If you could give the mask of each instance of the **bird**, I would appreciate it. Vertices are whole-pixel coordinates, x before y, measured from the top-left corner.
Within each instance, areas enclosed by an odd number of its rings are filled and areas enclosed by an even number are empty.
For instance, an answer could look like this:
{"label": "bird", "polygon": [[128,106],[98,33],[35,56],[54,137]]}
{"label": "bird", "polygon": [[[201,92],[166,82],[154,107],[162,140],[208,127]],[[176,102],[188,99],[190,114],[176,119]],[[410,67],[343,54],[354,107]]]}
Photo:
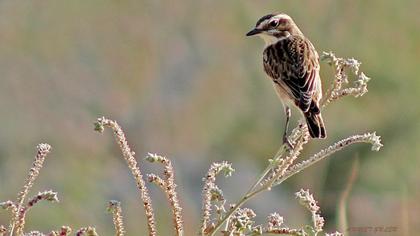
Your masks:
{"label": "bird", "polygon": [[324,139],[327,135],[320,108],[320,101],[322,97],[322,90],[321,79],[319,73],[320,69],[318,53],[312,43],[305,36],[290,16],[283,13],[277,14],[269,14],[262,17],[258,20],[254,28],[245,35],[250,36],[259,35],[265,42],[265,48],[263,52],[263,66],[265,72],[271,80],[277,94],[283,104],[286,116],[286,122],[283,135],[283,142],[291,146],[291,144],[287,137],[291,114],[290,106],[294,105],[300,110],[305,118],[309,133],[312,138]]}

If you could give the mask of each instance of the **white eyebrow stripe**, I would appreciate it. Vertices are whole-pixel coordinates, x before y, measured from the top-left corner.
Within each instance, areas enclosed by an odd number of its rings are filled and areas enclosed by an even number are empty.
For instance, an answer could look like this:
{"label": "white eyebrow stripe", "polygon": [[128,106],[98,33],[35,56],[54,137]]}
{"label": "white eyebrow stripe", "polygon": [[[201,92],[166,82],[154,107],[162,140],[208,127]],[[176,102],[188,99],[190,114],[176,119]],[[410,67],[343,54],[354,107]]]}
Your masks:
{"label": "white eyebrow stripe", "polygon": [[291,20],[291,17],[285,14],[279,14],[277,15],[272,18],[281,19],[283,19],[281,18]]}

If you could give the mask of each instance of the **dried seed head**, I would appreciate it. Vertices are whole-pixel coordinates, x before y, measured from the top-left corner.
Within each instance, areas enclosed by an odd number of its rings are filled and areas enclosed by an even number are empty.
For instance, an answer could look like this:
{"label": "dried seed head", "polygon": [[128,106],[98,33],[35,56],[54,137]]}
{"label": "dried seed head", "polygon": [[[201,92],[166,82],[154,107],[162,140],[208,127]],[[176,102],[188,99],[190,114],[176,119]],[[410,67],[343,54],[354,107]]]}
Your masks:
{"label": "dried seed head", "polygon": [[96,120],[95,125],[95,130],[103,133],[104,127],[108,127],[112,129],[114,133],[114,137],[116,141],[131,172],[136,182],[138,189],[140,193],[140,197],[143,203],[147,220],[149,235],[154,236],[157,234],[155,222],[154,212],[151,199],[145,182],[137,161],[134,155],[134,153],[129,146],[126,138],[124,132],[117,122],[103,117]]}
{"label": "dried seed head", "polygon": [[267,217],[268,224],[268,228],[277,228],[281,227],[284,222],[284,220],[282,216],[276,212],[272,213]]}
{"label": "dried seed head", "polygon": [[313,195],[309,193],[309,190],[305,190],[301,189],[301,190],[295,193],[296,198],[298,199],[300,204],[305,207],[310,211],[312,212],[316,212],[320,209],[316,201],[313,197]]}
{"label": "dried seed head", "polygon": [[210,192],[211,196],[211,201],[216,201],[216,202],[220,201],[224,201],[225,200],[224,198],[223,191],[216,185],[215,185],[211,188]]}
{"label": "dried seed head", "polygon": [[254,221],[252,219],[256,216],[255,212],[251,209],[247,208],[240,208],[235,211],[235,212],[231,217],[230,221],[229,222],[229,228],[231,232],[238,233],[242,233],[246,231],[246,230],[251,231],[252,231]]}
{"label": "dried seed head", "polygon": [[59,201],[58,197],[57,192],[51,191],[53,190],[47,190],[49,191],[40,192],[36,195],[27,203],[27,207],[29,208],[31,207],[37,203],[42,200],[44,200],[52,202],[59,202]]}
{"label": "dried seed head", "polygon": [[145,159],[151,163],[155,162],[163,164],[164,166],[163,178],[153,174],[148,175],[149,182],[153,182],[157,184],[165,193],[170,204],[173,215],[173,220],[176,231],[178,235],[183,235],[183,230],[182,209],[179,202],[178,195],[176,191],[175,174],[173,166],[170,160],[163,156],[157,155],[159,154],[148,153]]}
{"label": "dried seed head", "polygon": [[226,177],[231,176],[234,171],[231,164],[225,161],[221,162],[217,162],[212,164],[206,175],[203,179],[204,185],[202,192],[202,212],[203,210],[202,216],[201,235],[204,235],[208,230],[210,219],[211,213],[212,199],[215,199],[215,196],[213,196],[217,187],[215,183],[217,175],[221,173]]}
{"label": "dried seed head", "polygon": [[113,221],[116,233],[116,236],[123,236],[125,232],[123,221],[122,213],[121,204],[119,201],[111,200],[108,204],[107,210],[111,213],[113,217]]}
{"label": "dried seed head", "polygon": [[16,209],[16,206],[14,202],[9,200],[8,201],[2,202],[0,204],[0,208],[6,210],[10,210],[14,211],[12,210]]}
{"label": "dried seed head", "polygon": [[316,213],[312,215],[313,222],[315,231],[317,232],[321,232],[323,229],[325,222],[324,218],[320,215],[320,214]]}

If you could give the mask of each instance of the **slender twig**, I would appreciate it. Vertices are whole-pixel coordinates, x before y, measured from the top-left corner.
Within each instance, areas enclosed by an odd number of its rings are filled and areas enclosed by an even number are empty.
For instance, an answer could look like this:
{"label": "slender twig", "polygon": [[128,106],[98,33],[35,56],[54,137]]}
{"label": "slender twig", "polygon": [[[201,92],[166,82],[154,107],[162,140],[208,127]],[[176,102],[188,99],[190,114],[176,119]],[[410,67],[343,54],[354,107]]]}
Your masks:
{"label": "slender twig", "polygon": [[[210,234],[211,236],[215,234],[220,228],[231,216],[237,210],[242,206],[249,200],[254,196],[259,193],[271,189],[273,183],[276,178],[276,174],[272,179],[274,180],[266,181],[262,187],[257,188],[265,179],[270,171],[277,165],[284,165],[284,169],[291,165],[293,161],[299,153],[303,144],[306,140],[301,135],[301,140],[298,136],[294,141],[299,140],[297,145],[294,146],[294,148],[289,155],[289,158],[286,158],[286,160],[281,161],[283,156],[287,153],[287,148],[285,144],[282,145],[266,169],[262,173],[258,178],[258,179],[247,192],[244,197],[229,210],[221,220],[217,222],[217,223],[211,231]],[[297,126],[292,133],[296,133],[300,129],[303,127]],[[284,171],[280,171],[281,174]]]}
{"label": "slender twig", "polygon": [[153,183],[160,187],[163,190],[161,191],[165,191],[166,185],[164,180],[160,177],[154,174],[147,174],[147,180],[149,183]]}
{"label": "slender twig", "polygon": [[114,121],[101,117],[103,118],[99,118],[95,124],[95,130],[99,132],[103,132],[105,126],[110,128],[114,131],[114,135],[115,139],[119,146],[122,152],[124,158],[136,182],[138,188],[140,192],[140,197],[143,203],[146,214],[147,222],[148,226],[149,236],[156,236],[157,234],[155,223],[155,218],[153,210],[152,203],[150,196],[141,172],[137,162],[134,156],[135,153],[131,150],[128,144],[124,133],[120,126]]}
{"label": "slender twig", "polygon": [[13,201],[9,200],[8,201],[2,202],[0,204],[0,208],[6,210],[10,210],[12,214],[12,217],[15,217],[18,211],[17,208],[16,204]]}
{"label": "slender twig", "polygon": [[[202,192],[202,218],[202,222],[200,230],[201,235],[205,235],[210,231],[215,233],[216,229],[208,229],[211,213],[211,201],[212,197],[211,192],[215,186],[216,176],[221,172],[227,177],[231,175],[234,170],[230,163],[224,162],[219,162],[217,163],[213,163],[208,171],[207,175],[204,179],[204,186]],[[229,217],[228,215],[223,218],[223,223]],[[229,211],[229,216],[235,211]],[[221,224],[218,224],[218,228],[220,228]]]}
{"label": "slender twig", "polygon": [[355,135],[348,138],[340,141],[336,143],[314,155],[307,160],[293,166],[282,174],[274,177],[272,180],[276,180],[265,183],[262,187],[247,194],[229,211],[228,211],[223,219],[218,222],[210,233],[210,235],[214,235],[219,230],[222,225],[233,213],[250,199],[257,194],[264,191],[269,190],[272,186],[276,186],[288,178],[326,157],[352,144],[357,143],[362,143],[364,142],[372,144],[372,150],[378,151],[382,145],[380,142],[380,137],[373,133],[369,133],[361,135]]}
{"label": "slender twig", "polygon": [[287,170],[293,163],[299,155],[302,149],[303,149],[303,145],[307,143],[308,141],[307,133],[305,133],[299,138],[292,152],[284,158],[282,164],[277,167],[272,176],[270,176],[262,187],[262,189],[266,189],[269,190],[273,185],[275,181],[287,171]]}
{"label": "slender twig", "polygon": [[113,218],[113,222],[115,229],[115,235],[118,236],[123,236],[125,232],[124,227],[122,214],[121,203],[113,200],[109,202],[108,206],[108,210],[111,214],[112,213]]}
{"label": "slender twig", "polygon": [[290,167],[290,169],[285,172],[283,176],[278,179],[275,184],[276,185],[280,184],[285,180],[305,169],[321,160],[346,147],[356,143],[368,143],[372,144],[372,151],[378,151],[382,146],[381,141],[379,135],[378,137],[375,132],[373,133],[368,133],[360,135],[354,135],[335,143],[327,148],[322,150],[316,154],[312,156],[306,160],[294,165]]}
{"label": "slender twig", "polygon": [[[238,210],[241,206],[258,193],[268,190],[282,182],[288,178],[320,160],[345,147],[358,142],[365,142],[372,143],[372,150],[378,150],[382,145],[380,142],[380,137],[375,134],[356,135],[340,141],[299,164],[292,165],[294,161],[299,155],[303,145],[308,141],[306,125],[301,124],[294,129],[289,137],[294,144],[294,149],[286,151],[286,146],[282,145],[273,159],[271,159],[269,164],[246,193],[245,196],[236,203],[214,227],[208,235],[214,235],[236,210]],[[331,53],[323,53],[322,58],[335,68],[335,78],[332,87],[328,90],[324,100],[322,100],[321,105],[322,110],[331,102],[345,96],[350,95],[357,97],[364,95],[367,91],[367,83],[370,79],[363,73],[359,73],[360,62],[352,58],[348,59],[339,58]],[[345,70],[349,68],[357,78],[353,87],[343,88],[343,84],[348,84],[348,76]]]}
{"label": "slender twig", "polygon": [[260,185],[260,184],[265,178],[268,173],[274,168],[277,163],[274,161],[277,160],[284,155],[287,150],[287,146],[286,144],[282,144],[275,155],[273,159],[271,159],[272,161],[260,175],[251,187],[247,192],[246,194],[248,194],[255,190],[256,187]]}
{"label": "slender twig", "polygon": [[346,232],[344,231],[348,228],[347,225],[347,207],[346,203],[351,191],[353,184],[355,181],[358,173],[359,165],[359,159],[360,158],[356,157],[353,162],[347,182],[345,188],[340,196],[337,208],[338,216],[338,227],[341,232]]}
{"label": "slender twig", "polygon": [[51,150],[51,146],[50,145],[45,143],[46,144],[41,144],[37,145],[37,153],[33,162],[27,178],[24,185],[23,189],[19,192],[17,200],[17,207],[14,218],[13,219],[9,227],[9,236],[13,236],[13,232],[15,227],[19,230],[20,230],[19,219],[19,213],[22,209],[24,206],[24,202],[26,197],[29,192],[30,188],[33,186],[34,182],[38,176],[41,169],[43,165],[45,159],[47,155]]}
{"label": "slender twig", "polygon": [[40,201],[44,200],[47,201],[53,202],[57,202],[59,201],[57,195],[57,193],[50,190],[48,191],[40,192],[32,198],[31,199],[26,205],[19,210],[18,215],[18,220],[16,223],[16,234],[18,235],[22,235],[25,224],[25,220],[26,214],[30,209]]}
{"label": "slender twig", "polygon": [[[174,170],[171,162],[168,158],[155,154],[149,153],[145,159],[151,162],[156,162],[160,163],[164,165],[164,178],[163,180],[157,176],[153,176],[152,180],[153,179],[158,182],[161,187],[165,193],[169,202],[170,203],[173,215],[173,221],[176,232],[178,236],[182,236],[184,231],[183,226],[182,213],[182,209],[179,202],[178,195],[176,191],[176,186],[175,181]],[[150,174],[149,179],[150,181]]]}

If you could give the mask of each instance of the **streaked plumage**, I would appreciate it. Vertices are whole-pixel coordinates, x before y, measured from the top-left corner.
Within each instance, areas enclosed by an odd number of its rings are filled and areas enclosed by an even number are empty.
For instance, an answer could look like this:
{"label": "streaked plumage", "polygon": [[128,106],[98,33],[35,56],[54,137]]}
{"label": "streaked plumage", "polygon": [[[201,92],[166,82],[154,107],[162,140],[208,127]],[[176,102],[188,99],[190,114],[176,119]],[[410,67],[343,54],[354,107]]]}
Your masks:
{"label": "streaked plumage", "polygon": [[[290,17],[284,14],[275,15],[271,14],[263,17],[257,22],[256,27],[247,34],[248,36],[258,34],[266,41],[266,47],[263,53],[263,60],[264,70],[273,82],[277,93],[283,102],[290,102],[298,107],[302,112],[306,119],[310,135],[314,138],[326,138],[326,133],[319,107],[319,102],[322,96],[321,80],[319,74],[319,57],[313,45],[302,33]],[[286,133],[290,115],[290,111],[286,103],[285,107],[287,116]]]}

